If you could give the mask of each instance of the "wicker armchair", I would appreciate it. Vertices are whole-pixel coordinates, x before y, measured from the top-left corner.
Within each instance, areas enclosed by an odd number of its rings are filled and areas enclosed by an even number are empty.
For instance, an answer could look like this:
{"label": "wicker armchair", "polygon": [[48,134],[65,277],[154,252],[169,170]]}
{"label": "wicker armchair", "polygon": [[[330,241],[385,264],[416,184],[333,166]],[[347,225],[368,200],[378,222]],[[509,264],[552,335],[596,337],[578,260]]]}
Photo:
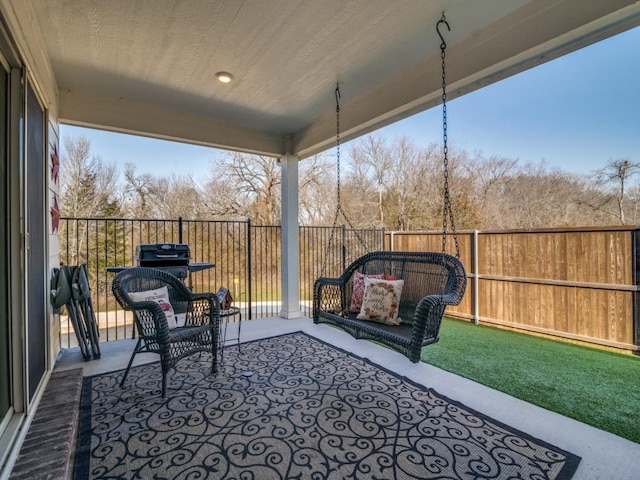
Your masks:
{"label": "wicker armchair", "polygon": [[[463,265],[457,258],[447,254],[431,252],[401,252],[379,251],[366,254],[355,261],[337,278],[322,277],[317,279],[314,285],[313,316],[314,323],[326,323],[342,329],[356,338],[377,341],[402,353],[415,363],[419,362],[422,347],[437,342],[439,338],[439,332],[446,305],[456,305],[460,303],[465,292],[467,279]],[[404,285],[400,299],[399,308],[400,325],[390,325],[356,318],[358,312],[349,311],[353,292],[354,276],[355,271],[368,275],[377,274],[404,280]]]}
{"label": "wicker armchair", "polygon": [[[118,302],[124,309],[133,311],[138,332],[138,340],[121,382],[123,386],[136,354],[142,352],[159,353],[163,375],[162,386],[162,398],[166,397],[167,373],[179,360],[196,352],[212,352],[212,373],[217,373],[217,355],[219,344],[219,318],[220,313],[219,302],[216,295],[212,293],[193,293],[176,277],[162,270],[146,267],[134,267],[118,273],[112,283],[112,291]],[[167,287],[169,301],[176,314],[182,314],[185,324],[169,330],[169,324],[163,308],[157,301],[134,301],[131,296],[132,292],[147,292]]]}

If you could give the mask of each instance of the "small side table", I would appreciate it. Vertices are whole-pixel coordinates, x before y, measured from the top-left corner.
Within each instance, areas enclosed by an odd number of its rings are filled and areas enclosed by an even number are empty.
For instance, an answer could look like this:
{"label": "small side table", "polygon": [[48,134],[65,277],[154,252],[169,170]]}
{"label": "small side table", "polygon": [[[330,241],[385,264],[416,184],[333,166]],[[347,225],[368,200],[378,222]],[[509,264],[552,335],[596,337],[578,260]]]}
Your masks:
{"label": "small side table", "polygon": [[[230,307],[229,309],[220,311],[220,319],[221,323],[220,327],[221,331],[221,348],[222,350],[221,355],[223,355],[223,351],[225,346],[232,341],[236,341],[239,348],[240,344],[240,338],[242,319],[242,315],[241,311],[239,307]],[[228,325],[231,320],[235,320],[236,315],[238,318],[238,326],[237,337],[227,339],[227,335]]]}

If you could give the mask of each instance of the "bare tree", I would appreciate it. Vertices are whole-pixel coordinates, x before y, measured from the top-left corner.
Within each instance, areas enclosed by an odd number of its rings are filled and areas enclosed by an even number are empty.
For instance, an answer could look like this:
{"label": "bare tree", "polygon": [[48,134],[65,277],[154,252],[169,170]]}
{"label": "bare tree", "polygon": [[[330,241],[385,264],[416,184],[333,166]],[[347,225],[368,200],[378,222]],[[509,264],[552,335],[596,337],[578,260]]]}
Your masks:
{"label": "bare tree", "polygon": [[637,183],[629,189],[628,199],[629,201],[629,207],[627,207],[627,213],[626,217],[629,224],[636,224],[640,223],[640,184]]}
{"label": "bare tree", "polygon": [[[348,209],[348,213],[355,212],[354,218],[358,218],[358,226],[383,226],[387,228],[403,230],[439,228],[442,224],[443,198],[443,184],[442,157],[436,144],[431,144],[422,151],[407,137],[400,137],[390,144],[379,136],[369,136],[352,146],[350,161],[351,174],[348,176],[346,184],[349,197],[354,199]],[[464,152],[456,152],[451,148],[449,184],[453,193],[452,203],[465,224],[473,223],[477,218],[477,209],[473,203],[473,195],[468,185],[468,176],[459,168],[465,157]],[[374,210],[378,212],[377,219],[373,216]]]}
{"label": "bare tree", "polygon": [[513,176],[508,183],[503,199],[504,211],[503,221],[497,228],[536,228],[566,226],[574,221],[579,196],[583,187],[580,181],[575,177],[559,170],[549,170],[544,162],[536,163],[528,163]]}
{"label": "bare tree", "polygon": [[388,172],[387,188],[385,194],[385,201],[388,212],[386,226],[392,229],[399,230],[422,229],[434,225],[442,204],[438,179],[440,175],[440,157],[437,151],[437,147],[434,143],[421,150],[407,137],[401,137],[393,143],[393,165]]}
{"label": "bare tree", "polygon": [[505,194],[508,190],[509,184],[518,170],[518,160],[494,156],[487,158],[483,157],[481,153],[477,153],[474,159],[465,162],[463,167],[469,179],[475,186],[478,206],[481,216],[478,223],[474,228],[484,228],[490,225],[494,228],[498,228],[501,222],[500,218],[504,215]]}
{"label": "bare tree", "polygon": [[207,183],[205,190],[209,192],[206,196],[206,201],[209,212],[214,215],[228,215],[248,217],[259,223],[269,225],[279,224],[280,218],[280,197],[281,175],[279,163],[277,159],[270,157],[234,152],[228,152],[213,161],[211,177]]}
{"label": "bare tree", "polygon": [[214,169],[216,173],[207,181],[203,190],[201,200],[208,218],[216,219],[229,218],[234,220],[238,220],[246,217],[246,212],[243,205],[241,204],[239,195],[234,185],[223,179],[218,175],[218,170]]}
{"label": "bare tree", "polygon": [[[161,177],[146,173],[137,174],[134,164],[125,165],[123,186],[118,185],[117,169],[91,153],[89,141],[83,137],[64,139],[65,149],[61,158],[61,206],[63,215],[76,217],[121,215],[124,207],[129,216],[173,218],[180,216],[198,219],[250,218],[257,223],[271,225],[280,224],[281,166],[276,158],[229,152],[223,153],[212,162],[210,177],[201,185],[189,176]],[[550,170],[544,162],[519,165],[518,160],[500,157],[485,158],[479,152],[472,157],[465,151],[449,147],[449,186],[457,229],[490,228],[529,228],[583,225],[607,225],[614,217],[618,223],[637,222],[640,217],[640,186],[630,183],[640,166],[627,159],[613,160],[590,176],[580,177],[558,169]],[[368,228],[383,227],[396,230],[438,229],[442,226],[443,198],[442,156],[436,143],[420,150],[409,138],[403,137],[390,142],[379,134],[364,137],[353,143],[341,163],[340,203],[352,226]],[[335,164],[326,156],[318,155],[300,162],[298,193],[301,223],[306,225],[331,224],[335,218],[337,195]]]}
{"label": "bare tree", "polygon": [[127,206],[129,215],[140,218],[149,217],[153,216],[157,212],[153,212],[152,206],[153,202],[153,197],[161,196],[161,189],[158,184],[158,180],[152,175],[147,173],[136,175],[136,166],[132,163],[126,163],[124,173],[125,182],[124,193],[127,200]]}
{"label": "bare tree", "polygon": [[383,226],[385,221],[383,197],[389,174],[397,164],[394,160],[392,151],[385,138],[377,134],[369,134],[353,145],[350,151],[351,157],[354,165],[358,165],[371,173],[371,178],[376,186],[378,198],[377,205],[379,217],[379,226]]}
{"label": "bare tree", "polygon": [[127,209],[130,216],[138,218],[153,218],[174,219],[181,217],[196,219],[204,218],[207,212],[204,189],[200,187],[190,175],[182,175],[158,176],[147,173],[137,175],[133,164],[127,163],[124,174],[125,180],[124,194],[127,201]]}
{"label": "bare tree", "polygon": [[299,172],[299,214],[301,224],[305,224],[309,225],[327,223],[332,221],[331,213],[333,204],[332,203],[333,199],[327,193],[334,190],[334,182],[331,176],[331,166],[326,157],[321,155],[316,155],[308,159],[303,160],[300,165]]}
{"label": "bare tree", "polygon": [[98,156],[92,154],[90,141],[83,136],[67,137],[63,139],[64,150],[61,157],[61,203],[60,207],[63,215],[76,218],[112,215],[119,213],[120,205],[119,190],[117,186],[117,169],[115,165],[106,163]]}
{"label": "bare tree", "polygon": [[[75,218],[102,217],[119,217],[121,213],[121,201],[117,184],[117,170],[115,166],[107,164],[98,156],[92,154],[90,141],[84,136],[64,137],[63,142],[64,149],[60,159],[61,174],[60,179],[60,193],[61,197],[60,208],[63,216]],[[96,233],[96,226],[90,222],[76,222],[74,226],[75,230],[72,235],[65,235],[66,223],[61,226],[60,237],[63,248],[67,253],[67,263],[74,265],[87,260],[76,256],[79,252],[83,252],[87,244]],[[110,248],[103,241],[102,248]]]}
{"label": "bare tree", "polygon": [[201,199],[203,195],[203,191],[190,175],[171,175],[170,177],[158,179],[157,186],[162,196],[154,196],[154,200],[161,200],[154,206],[154,210],[159,214],[160,218],[171,219],[175,219],[181,217],[193,219],[204,219],[206,216],[206,210]]}
{"label": "bare tree", "polygon": [[[201,199],[208,215],[217,218],[227,217],[238,218],[251,218],[259,223],[272,224],[280,224],[280,206],[281,168],[279,160],[269,157],[227,152],[214,159],[211,164],[211,174],[201,191]],[[318,155],[301,162],[299,172],[299,186],[300,220],[306,224],[322,223],[327,216],[328,207],[327,186],[331,185],[330,166],[325,157]]]}
{"label": "bare tree", "polygon": [[[631,177],[640,171],[640,164],[632,162],[627,158],[609,161],[602,169],[595,171],[595,180],[596,184],[605,188],[610,192],[609,196],[604,203],[590,203],[589,205],[595,210],[602,210],[617,218],[620,224],[625,224],[625,213],[624,209],[625,205],[627,183]],[[616,205],[612,210],[608,205],[612,202]]]}
{"label": "bare tree", "polygon": [[[379,226],[378,201],[378,190],[375,183],[370,174],[370,166],[363,155],[350,155],[342,160],[341,172],[340,203],[349,221],[355,226],[366,228],[374,228]],[[337,184],[335,189],[330,193],[334,200],[332,211],[332,221],[336,211],[337,195]]]}

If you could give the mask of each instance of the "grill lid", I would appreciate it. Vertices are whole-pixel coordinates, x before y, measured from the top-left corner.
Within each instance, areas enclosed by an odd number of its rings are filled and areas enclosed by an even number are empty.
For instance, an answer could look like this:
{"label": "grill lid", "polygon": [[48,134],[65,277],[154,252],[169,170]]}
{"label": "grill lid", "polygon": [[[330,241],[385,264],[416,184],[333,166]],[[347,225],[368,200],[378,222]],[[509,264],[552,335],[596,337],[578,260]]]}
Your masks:
{"label": "grill lid", "polygon": [[137,246],[136,253],[134,257],[138,261],[140,266],[158,267],[185,266],[189,264],[190,250],[188,244],[174,244],[166,243],[164,244],[142,244]]}

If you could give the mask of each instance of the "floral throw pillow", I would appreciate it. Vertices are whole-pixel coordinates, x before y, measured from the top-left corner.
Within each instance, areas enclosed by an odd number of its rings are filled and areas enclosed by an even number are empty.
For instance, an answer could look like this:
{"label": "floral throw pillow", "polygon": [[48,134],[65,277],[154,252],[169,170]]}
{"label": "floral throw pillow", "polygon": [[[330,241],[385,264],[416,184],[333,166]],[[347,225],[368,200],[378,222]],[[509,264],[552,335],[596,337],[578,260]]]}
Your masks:
{"label": "floral throw pillow", "polygon": [[167,323],[170,330],[178,327],[176,315],[169,300],[168,290],[166,286],[165,286],[158,289],[138,292],[130,292],[129,295],[132,300],[137,302],[142,301],[154,301],[160,305],[164,312],[167,319]]}
{"label": "floral throw pillow", "polygon": [[362,304],[365,286],[364,282],[365,278],[375,278],[380,279],[384,276],[381,274],[366,275],[356,271],[353,276],[353,290],[352,294],[351,301],[350,311],[356,313],[360,312]]}
{"label": "floral throw pillow", "polygon": [[365,287],[362,305],[360,312],[356,319],[369,320],[392,325],[399,325],[401,320],[398,316],[401,295],[404,284],[404,280],[389,280],[365,278],[364,282]]}

